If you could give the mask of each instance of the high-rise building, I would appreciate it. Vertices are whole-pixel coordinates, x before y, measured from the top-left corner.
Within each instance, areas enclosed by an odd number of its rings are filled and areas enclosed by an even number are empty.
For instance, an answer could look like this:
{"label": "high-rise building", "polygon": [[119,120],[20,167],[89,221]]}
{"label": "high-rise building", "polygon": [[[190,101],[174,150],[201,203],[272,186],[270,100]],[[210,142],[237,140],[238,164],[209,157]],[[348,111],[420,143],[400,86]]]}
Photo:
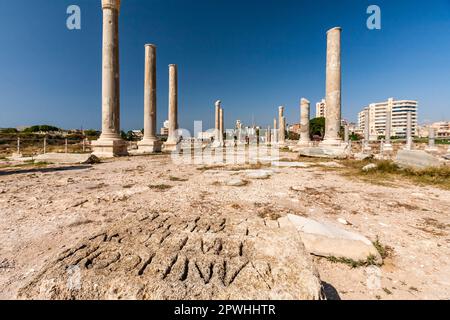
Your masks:
{"label": "high-rise building", "polygon": [[386,118],[389,111],[391,112],[391,136],[406,137],[407,119],[407,113],[412,112],[412,129],[413,135],[417,135],[418,125],[418,102],[413,100],[394,100],[394,98],[389,98],[387,101],[378,103],[373,103],[363,109],[358,115],[358,127],[363,133],[365,129],[365,111],[369,109],[369,132],[370,140],[377,140],[379,136],[385,136]]}
{"label": "high-rise building", "polygon": [[316,103],[316,118],[323,117],[327,116],[326,115],[326,100],[324,99],[323,98],[320,102]]}

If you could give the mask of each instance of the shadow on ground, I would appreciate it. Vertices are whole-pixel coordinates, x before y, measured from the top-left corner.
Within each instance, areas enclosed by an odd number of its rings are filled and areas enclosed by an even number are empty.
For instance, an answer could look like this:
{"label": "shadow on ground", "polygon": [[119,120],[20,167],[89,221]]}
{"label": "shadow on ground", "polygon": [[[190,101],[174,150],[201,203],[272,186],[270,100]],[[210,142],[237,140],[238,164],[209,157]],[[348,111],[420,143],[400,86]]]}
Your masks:
{"label": "shadow on ground", "polygon": [[327,300],[341,300],[341,299],[337,290],[330,284],[323,281],[322,282],[323,292]]}
{"label": "shadow on ground", "polygon": [[88,169],[92,167],[91,165],[80,165],[78,166],[69,166],[61,167],[39,168],[30,168],[16,169],[12,169],[0,171],[0,176],[12,175],[17,174],[41,173],[50,173],[55,172],[68,171],[79,170]]}

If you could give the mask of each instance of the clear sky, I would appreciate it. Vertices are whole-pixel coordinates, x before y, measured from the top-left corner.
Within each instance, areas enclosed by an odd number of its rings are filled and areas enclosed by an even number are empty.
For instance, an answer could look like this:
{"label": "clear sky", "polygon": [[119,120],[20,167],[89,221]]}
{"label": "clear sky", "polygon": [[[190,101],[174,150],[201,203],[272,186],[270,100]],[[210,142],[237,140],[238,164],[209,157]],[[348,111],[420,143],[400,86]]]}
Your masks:
{"label": "clear sky", "polygon": [[[144,43],[155,43],[158,47],[158,127],[167,117],[168,64],[175,63],[179,68],[179,118],[181,127],[191,129],[195,120],[203,120],[205,129],[213,127],[214,103],[218,98],[224,103],[226,127],[232,127],[237,118],[248,124],[254,119],[259,125],[271,124],[280,104],[286,106],[287,123],[298,122],[300,97],[304,97],[312,101],[312,110],[325,93],[326,30],[336,26],[342,26],[343,117],[355,121],[357,113],[365,105],[392,97],[399,99],[417,99],[420,104],[420,122],[450,119],[450,0],[377,0],[373,1],[357,0],[310,0],[122,0],[120,21],[121,117],[123,130],[143,128],[143,89]],[[28,0],[14,1],[0,0],[0,128],[44,123],[67,128],[101,128],[101,0]],[[70,32],[66,27],[66,9],[71,3],[81,7],[82,30]],[[371,4],[379,4],[382,14],[382,30],[368,30],[366,9]]]}

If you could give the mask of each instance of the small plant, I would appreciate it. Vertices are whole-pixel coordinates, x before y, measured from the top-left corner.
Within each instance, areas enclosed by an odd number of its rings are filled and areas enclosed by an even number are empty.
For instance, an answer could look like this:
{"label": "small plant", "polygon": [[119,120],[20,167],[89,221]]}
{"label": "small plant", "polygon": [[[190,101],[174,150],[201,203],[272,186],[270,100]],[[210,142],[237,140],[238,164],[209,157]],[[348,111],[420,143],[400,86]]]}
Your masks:
{"label": "small plant", "polygon": [[392,254],[393,249],[391,247],[383,245],[379,240],[379,239],[378,235],[375,242],[372,242],[374,246],[382,258],[384,259],[388,257]]}
{"label": "small plant", "polygon": [[376,263],[376,257],[372,255],[369,255],[366,260],[361,260],[357,261],[350,258],[340,257],[338,258],[333,256],[329,257],[326,257],[327,260],[333,263],[340,263],[345,264],[349,266],[353,269],[360,267],[365,267],[373,265],[380,265]]}
{"label": "small plant", "polygon": [[168,190],[172,188],[173,186],[163,184],[160,184],[156,185],[150,185],[148,186],[150,189],[159,191],[163,192]]}
{"label": "small plant", "polygon": [[188,181],[188,179],[175,177],[176,176],[170,176],[169,179],[170,181],[177,182],[184,182]]}

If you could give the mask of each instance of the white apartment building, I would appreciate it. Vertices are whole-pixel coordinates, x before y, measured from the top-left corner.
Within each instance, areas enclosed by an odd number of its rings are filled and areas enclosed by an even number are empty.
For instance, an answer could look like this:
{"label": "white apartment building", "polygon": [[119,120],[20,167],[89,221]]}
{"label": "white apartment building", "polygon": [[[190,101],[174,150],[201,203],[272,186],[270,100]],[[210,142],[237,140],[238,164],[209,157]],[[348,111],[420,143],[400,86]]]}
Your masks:
{"label": "white apartment building", "polygon": [[323,117],[327,116],[326,115],[326,100],[324,99],[323,98],[320,102],[316,103],[316,118]]}
{"label": "white apartment building", "polygon": [[373,103],[363,109],[358,115],[358,126],[361,132],[365,132],[365,119],[366,111],[369,110],[369,130],[370,140],[377,140],[379,136],[385,136],[386,118],[389,111],[391,114],[391,136],[406,137],[407,119],[407,113],[412,112],[412,129],[413,135],[417,135],[418,125],[418,102],[413,100],[394,100],[394,98],[389,98],[387,101],[378,103]]}

